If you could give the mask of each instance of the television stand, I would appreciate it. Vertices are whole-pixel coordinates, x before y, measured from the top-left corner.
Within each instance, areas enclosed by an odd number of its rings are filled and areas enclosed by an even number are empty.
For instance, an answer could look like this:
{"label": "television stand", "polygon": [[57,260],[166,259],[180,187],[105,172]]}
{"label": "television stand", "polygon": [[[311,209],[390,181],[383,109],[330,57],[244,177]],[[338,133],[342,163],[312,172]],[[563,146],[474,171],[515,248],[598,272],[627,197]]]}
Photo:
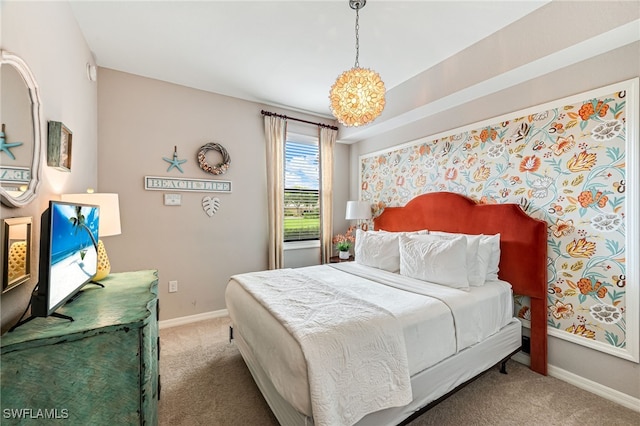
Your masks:
{"label": "television stand", "polygon": [[18,327],[27,323],[37,317],[33,316],[29,316],[29,317],[25,319],[18,322],[11,327],[8,331],[10,333],[14,331]]}
{"label": "television stand", "polygon": [[74,321],[73,317],[62,314],[55,312],[50,315],[57,318],[66,319],[72,322]]}
{"label": "television stand", "polygon": [[[36,316],[31,315],[27,318],[17,323],[8,330],[8,332],[12,332],[18,327],[27,323],[35,318],[39,318]],[[62,314],[55,312],[51,314],[48,316],[64,319],[66,319],[72,322],[74,321],[73,317]]]}
{"label": "television stand", "polygon": [[2,379],[0,405],[0,424],[31,424],[16,418],[7,420],[1,415],[27,407],[33,410],[34,417],[37,409],[51,411],[55,408],[68,410],[69,418],[54,423],[93,425],[158,425],[159,369],[159,343],[157,309],[157,273],[154,269],[110,274],[104,280],[105,288],[87,287],[81,297],[61,307],[59,313],[73,317],[76,321],[70,322],[48,317],[39,318],[0,338],[0,375]]}

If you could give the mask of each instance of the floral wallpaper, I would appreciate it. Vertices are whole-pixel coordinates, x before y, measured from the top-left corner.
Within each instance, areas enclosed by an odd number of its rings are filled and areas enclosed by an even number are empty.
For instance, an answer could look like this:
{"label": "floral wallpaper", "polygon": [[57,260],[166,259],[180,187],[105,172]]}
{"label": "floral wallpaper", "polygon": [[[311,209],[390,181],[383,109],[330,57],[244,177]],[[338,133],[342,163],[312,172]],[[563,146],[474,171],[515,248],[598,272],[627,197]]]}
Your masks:
{"label": "floral wallpaper", "polygon": [[[600,343],[593,346],[625,349],[627,342],[626,217],[625,197],[626,193],[627,92],[617,89],[600,95],[593,91],[586,98],[574,97],[553,103],[554,107],[513,117],[500,122],[457,130],[443,137],[426,138],[380,152],[360,157],[361,199],[372,202],[376,215],[386,206],[401,206],[417,195],[428,192],[449,191],[464,194],[482,203],[518,203],[529,215],[548,222],[548,326],[551,333],[589,346],[591,341]],[[528,298],[516,295],[517,316],[529,319]]]}

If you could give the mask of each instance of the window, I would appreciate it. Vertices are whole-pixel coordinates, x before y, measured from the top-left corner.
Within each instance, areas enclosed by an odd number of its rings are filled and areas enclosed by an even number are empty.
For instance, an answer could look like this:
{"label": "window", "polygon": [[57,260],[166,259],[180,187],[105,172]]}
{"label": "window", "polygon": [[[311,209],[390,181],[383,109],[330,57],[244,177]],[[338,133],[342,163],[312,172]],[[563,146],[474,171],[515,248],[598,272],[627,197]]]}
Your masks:
{"label": "window", "polygon": [[289,134],[285,143],[285,178],[284,201],[284,242],[311,240],[319,240],[320,233],[319,166],[319,154],[317,138],[301,137]]}

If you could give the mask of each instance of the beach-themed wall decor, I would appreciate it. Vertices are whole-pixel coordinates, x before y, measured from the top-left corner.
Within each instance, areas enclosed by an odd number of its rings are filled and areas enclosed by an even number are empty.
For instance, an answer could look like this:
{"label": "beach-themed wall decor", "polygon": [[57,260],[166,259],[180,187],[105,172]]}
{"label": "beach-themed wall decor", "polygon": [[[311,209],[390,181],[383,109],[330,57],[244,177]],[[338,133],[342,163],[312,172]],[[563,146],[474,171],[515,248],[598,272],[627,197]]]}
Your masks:
{"label": "beach-themed wall decor", "polygon": [[232,189],[232,181],[212,180],[204,179],[182,178],[159,177],[153,176],[144,176],[144,190],[174,191],[195,192],[220,192],[231,193]]}
{"label": "beach-themed wall decor", "polygon": [[179,159],[178,157],[177,150],[177,146],[174,146],[174,150],[172,158],[162,157],[164,158],[162,159],[170,164],[167,170],[167,172],[171,171],[174,168],[181,172],[181,173],[185,173],[184,172],[181,166],[183,164],[188,160],[184,159]]}
{"label": "beach-themed wall decor", "polygon": [[[224,174],[230,166],[231,160],[229,155],[225,148],[220,143],[207,143],[201,147],[197,154],[197,158],[201,169],[208,173],[216,175]],[[206,158],[206,154],[210,151],[218,151],[222,157],[222,161],[214,166],[209,165]]]}
{"label": "beach-themed wall decor", "polygon": [[31,169],[27,167],[22,167],[0,166],[0,184],[9,188],[13,185],[28,185],[31,179]]}
{"label": "beach-themed wall decor", "polygon": [[6,142],[5,133],[5,125],[3,122],[1,126],[0,137],[0,153],[6,154],[10,159],[15,160],[16,158],[11,149],[16,148],[24,144],[21,142]]}
{"label": "beach-themed wall decor", "polygon": [[[526,213],[548,223],[548,331],[550,335],[633,361],[639,362],[640,292],[640,196],[638,122],[638,78],[630,80],[414,141],[360,157],[360,199],[370,202],[377,213],[386,206],[401,206],[417,195],[428,192],[447,191],[463,194],[482,203],[519,203]],[[516,296],[516,312],[525,324],[529,314],[528,299]]]}
{"label": "beach-themed wall decor", "polygon": [[221,202],[219,198],[215,197],[205,196],[202,200],[202,205],[203,209],[207,214],[210,218],[211,217],[218,211]]}

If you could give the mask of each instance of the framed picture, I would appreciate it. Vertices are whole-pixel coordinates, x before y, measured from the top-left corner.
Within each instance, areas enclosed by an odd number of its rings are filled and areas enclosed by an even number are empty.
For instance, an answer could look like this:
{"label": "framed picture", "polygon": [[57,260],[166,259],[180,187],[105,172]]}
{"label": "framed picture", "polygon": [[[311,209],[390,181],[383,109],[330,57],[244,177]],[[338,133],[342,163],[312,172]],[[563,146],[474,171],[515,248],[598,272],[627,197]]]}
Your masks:
{"label": "framed picture", "polygon": [[49,121],[48,126],[47,165],[58,169],[62,171],[71,171],[72,146],[72,133],[63,123],[54,121]]}
{"label": "framed picture", "polygon": [[3,271],[2,276],[2,291],[3,293],[29,280],[30,278],[31,261],[30,257],[31,247],[31,239],[32,217],[21,217],[19,218],[8,218],[3,220],[2,235],[2,242],[1,247]]}

